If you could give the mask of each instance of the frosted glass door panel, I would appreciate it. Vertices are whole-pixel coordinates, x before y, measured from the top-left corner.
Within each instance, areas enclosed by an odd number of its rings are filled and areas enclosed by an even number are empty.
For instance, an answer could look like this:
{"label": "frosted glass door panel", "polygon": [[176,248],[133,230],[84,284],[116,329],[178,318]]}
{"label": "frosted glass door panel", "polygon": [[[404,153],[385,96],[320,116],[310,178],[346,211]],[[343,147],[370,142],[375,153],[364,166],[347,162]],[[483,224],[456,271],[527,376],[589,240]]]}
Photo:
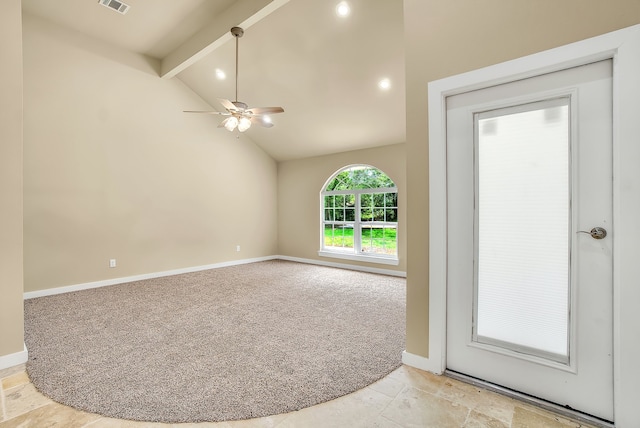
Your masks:
{"label": "frosted glass door panel", "polygon": [[569,98],[567,97],[475,114],[476,156],[475,162],[476,210],[475,214],[476,276],[474,341],[563,362],[569,360],[570,244],[570,155]]}

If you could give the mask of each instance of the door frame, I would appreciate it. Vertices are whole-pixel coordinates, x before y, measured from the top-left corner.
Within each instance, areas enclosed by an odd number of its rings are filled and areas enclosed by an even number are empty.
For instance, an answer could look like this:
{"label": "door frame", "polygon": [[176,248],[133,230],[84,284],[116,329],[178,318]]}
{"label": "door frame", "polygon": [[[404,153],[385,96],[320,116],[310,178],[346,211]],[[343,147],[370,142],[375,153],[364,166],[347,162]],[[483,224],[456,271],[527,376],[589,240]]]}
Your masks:
{"label": "door frame", "polygon": [[636,404],[640,399],[640,390],[636,387],[640,382],[640,344],[636,343],[640,333],[640,314],[636,306],[640,299],[639,278],[634,277],[637,264],[636,256],[640,256],[640,226],[637,221],[640,216],[640,167],[636,164],[640,157],[640,62],[640,24],[627,28],[514,60],[428,83],[429,131],[429,357],[404,356],[408,364],[439,374],[446,370],[447,213],[446,150],[446,97],[578,66],[605,59],[613,59],[613,221],[615,238],[613,244],[613,319],[614,419],[617,427],[631,427],[637,420]]}

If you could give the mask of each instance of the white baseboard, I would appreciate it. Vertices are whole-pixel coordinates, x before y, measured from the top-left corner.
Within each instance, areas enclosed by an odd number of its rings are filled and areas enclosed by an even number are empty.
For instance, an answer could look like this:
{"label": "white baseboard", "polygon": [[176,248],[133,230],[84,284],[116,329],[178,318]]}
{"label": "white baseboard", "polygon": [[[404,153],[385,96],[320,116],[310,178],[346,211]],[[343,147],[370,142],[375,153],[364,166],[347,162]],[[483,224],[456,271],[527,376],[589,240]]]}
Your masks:
{"label": "white baseboard", "polygon": [[274,258],[291,261],[310,264],[354,270],[386,275],[402,277],[406,277],[406,272],[387,269],[374,268],[365,266],[356,265],[339,263],[323,261],[319,260],[302,258],[279,255]]}
{"label": "white baseboard", "polygon": [[157,278],[218,268],[271,260],[278,259],[310,264],[341,268],[402,277],[406,277],[406,272],[383,269],[354,265],[329,262],[278,255],[232,261],[165,271],[110,279],[53,288],[29,292],[25,292],[23,296],[25,300],[28,299],[53,295],[95,288],[142,280]]}
{"label": "white baseboard", "polygon": [[119,284],[136,281],[156,278],[181,274],[194,272],[218,268],[251,263],[269,260],[278,259],[277,255],[257,258],[246,259],[185,268],[139,275],[130,276],[79,284],[48,289],[29,292],[25,292],[23,296],[25,300],[28,299],[65,293],[70,292]]}
{"label": "white baseboard", "polygon": [[430,360],[429,358],[410,353],[405,350],[402,355],[402,362],[407,365],[426,371],[439,375],[443,373],[442,368],[440,363]]}
{"label": "white baseboard", "polygon": [[28,352],[25,344],[23,351],[2,356],[0,356],[0,370],[8,368],[22,364],[28,362]]}

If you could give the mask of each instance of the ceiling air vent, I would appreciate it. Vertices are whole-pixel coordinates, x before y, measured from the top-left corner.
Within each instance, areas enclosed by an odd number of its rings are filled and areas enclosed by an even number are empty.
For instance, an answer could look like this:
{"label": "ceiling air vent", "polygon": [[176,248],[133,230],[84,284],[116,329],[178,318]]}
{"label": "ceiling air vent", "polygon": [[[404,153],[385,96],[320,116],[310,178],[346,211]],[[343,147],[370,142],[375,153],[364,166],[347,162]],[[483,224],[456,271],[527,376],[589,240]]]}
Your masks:
{"label": "ceiling air vent", "polygon": [[102,5],[107,7],[121,14],[125,14],[129,9],[130,6],[126,4],[116,0],[98,0],[98,2]]}

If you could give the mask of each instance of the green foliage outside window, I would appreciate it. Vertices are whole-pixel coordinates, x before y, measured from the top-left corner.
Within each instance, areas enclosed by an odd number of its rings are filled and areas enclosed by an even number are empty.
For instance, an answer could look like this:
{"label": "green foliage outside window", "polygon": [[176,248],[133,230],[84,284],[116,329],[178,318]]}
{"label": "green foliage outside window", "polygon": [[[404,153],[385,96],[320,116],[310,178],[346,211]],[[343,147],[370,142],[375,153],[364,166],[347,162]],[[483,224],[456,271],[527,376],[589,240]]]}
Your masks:
{"label": "green foliage outside window", "polygon": [[[363,252],[386,254],[396,254],[397,250],[397,230],[393,228],[374,227],[370,228],[362,228],[361,237],[361,246]],[[354,248],[354,229],[350,227],[335,226],[325,225],[324,232],[324,243],[325,247],[352,249]]]}
{"label": "green foliage outside window", "polygon": [[325,188],[323,199],[323,248],[343,252],[359,252],[363,254],[374,254],[388,256],[397,256],[398,197],[394,182],[385,174],[376,168],[364,166],[357,166],[343,170],[334,177]]}
{"label": "green foliage outside window", "polygon": [[336,175],[334,179],[328,184],[325,190],[330,191],[373,188],[386,188],[395,187],[394,182],[385,174],[381,171],[375,168],[365,167],[354,167],[343,171]]}

